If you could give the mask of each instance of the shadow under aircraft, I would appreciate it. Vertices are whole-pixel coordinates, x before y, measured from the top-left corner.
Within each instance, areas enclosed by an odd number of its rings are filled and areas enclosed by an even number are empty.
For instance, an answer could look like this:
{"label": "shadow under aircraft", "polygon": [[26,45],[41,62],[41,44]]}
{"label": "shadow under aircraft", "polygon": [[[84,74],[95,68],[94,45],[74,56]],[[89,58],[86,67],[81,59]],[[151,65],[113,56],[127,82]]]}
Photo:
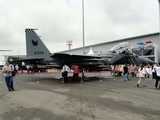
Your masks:
{"label": "shadow under aircraft", "polygon": [[111,69],[110,65],[111,65],[126,64],[124,63],[138,65],[142,64],[144,65],[148,64],[152,64],[155,62],[145,58],[141,57],[131,53],[128,53],[121,50],[125,50],[129,47],[127,42],[122,43],[118,44],[118,48],[117,46],[115,46],[109,51],[105,53],[88,55],[67,54],[65,53],[57,53],[51,54],[51,53],[48,49],[43,42],[36,33],[35,30],[37,29],[25,29],[26,37],[26,49],[27,55],[8,56],[8,60],[13,64],[18,64],[16,63],[25,62],[26,64],[35,65],[33,66],[37,69],[41,69],[41,68],[45,69],[52,68],[57,68],[61,69],[63,64],[65,63],[66,64],[70,67],[75,64],[79,66],[81,70],[92,71],[102,71],[109,70]]}

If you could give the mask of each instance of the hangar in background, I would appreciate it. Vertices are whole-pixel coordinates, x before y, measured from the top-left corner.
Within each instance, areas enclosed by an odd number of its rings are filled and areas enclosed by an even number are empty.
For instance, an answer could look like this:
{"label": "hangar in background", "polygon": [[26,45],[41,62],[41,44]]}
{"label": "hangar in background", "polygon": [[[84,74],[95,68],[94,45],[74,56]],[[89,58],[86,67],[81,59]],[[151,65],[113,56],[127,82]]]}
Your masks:
{"label": "hangar in background", "polygon": [[[136,36],[122,39],[110,41],[97,44],[95,44],[87,46],[84,47],[85,49],[85,53],[86,55],[89,51],[91,47],[93,51],[93,53],[97,54],[100,53],[105,53],[109,51],[112,47],[120,43],[124,42],[128,42],[130,45],[130,50],[135,53],[141,56],[147,57],[153,60],[155,60],[155,44],[159,46],[160,46],[160,43],[159,32],[155,33],[147,34],[144,35]],[[78,48],[72,49],[64,51],[60,51],[60,52],[72,54],[83,54],[83,47],[80,47]],[[139,43],[144,43],[143,45],[137,44]]]}

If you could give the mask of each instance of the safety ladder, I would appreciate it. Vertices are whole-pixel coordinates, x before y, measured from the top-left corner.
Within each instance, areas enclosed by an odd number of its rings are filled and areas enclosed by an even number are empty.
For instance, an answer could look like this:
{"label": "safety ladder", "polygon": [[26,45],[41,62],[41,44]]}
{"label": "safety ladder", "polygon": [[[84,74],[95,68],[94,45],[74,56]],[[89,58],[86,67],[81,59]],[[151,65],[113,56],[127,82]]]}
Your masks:
{"label": "safety ladder", "polygon": [[136,65],[138,66],[142,64],[140,60],[134,55],[133,55],[129,58],[131,59],[128,59],[131,64]]}

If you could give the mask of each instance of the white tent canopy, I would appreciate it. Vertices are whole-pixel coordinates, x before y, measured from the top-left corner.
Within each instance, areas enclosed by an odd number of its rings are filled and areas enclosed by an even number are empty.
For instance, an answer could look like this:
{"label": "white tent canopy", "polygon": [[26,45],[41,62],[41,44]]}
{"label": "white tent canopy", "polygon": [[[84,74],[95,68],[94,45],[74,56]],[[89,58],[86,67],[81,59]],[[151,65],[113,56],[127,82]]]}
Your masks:
{"label": "white tent canopy", "polygon": [[92,47],[90,47],[90,49],[88,53],[88,55],[94,54],[93,49],[92,51]]}

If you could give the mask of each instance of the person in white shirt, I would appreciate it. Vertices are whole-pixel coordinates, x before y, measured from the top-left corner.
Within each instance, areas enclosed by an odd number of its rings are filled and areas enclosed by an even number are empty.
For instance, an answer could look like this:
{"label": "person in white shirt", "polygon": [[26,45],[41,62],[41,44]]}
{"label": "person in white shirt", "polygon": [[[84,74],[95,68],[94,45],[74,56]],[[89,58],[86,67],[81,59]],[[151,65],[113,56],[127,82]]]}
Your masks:
{"label": "person in white shirt", "polygon": [[152,71],[152,79],[156,79],[156,69],[154,69],[158,66],[155,64],[153,64],[151,69]]}
{"label": "person in white shirt", "polygon": [[149,65],[147,65],[146,68],[145,68],[148,74],[146,76],[148,79],[152,73],[152,71]]}
{"label": "person in white shirt", "polygon": [[26,64],[27,74],[30,74],[30,67],[31,66],[27,65]]}
{"label": "person in white shirt", "polygon": [[6,80],[6,85],[9,91],[14,91],[13,80],[12,71],[14,71],[14,67],[15,66],[11,65],[7,60],[3,68],[2,69],[2,74],[4,74],[5,82]]}
{"label": "person in white shirt", "polygon": [[158,83],[160,79],[160,63],[157,64],[159,65],[155,68],[156,70],[156,77],[155,88],[159,87],[158,86]]}
{"label": "person in white shirt", "polygon": [[64,82],[67,83],[68,81],[68,71],[70,71],[70,68],[65,64],[64,64],[61,71],[62,71],[62,77],[64,78]]}
{"label": "person in white shirt", "polygon": [[15,68],[16,74],[18,74],[19,68],[18,64],[16,64]]}

